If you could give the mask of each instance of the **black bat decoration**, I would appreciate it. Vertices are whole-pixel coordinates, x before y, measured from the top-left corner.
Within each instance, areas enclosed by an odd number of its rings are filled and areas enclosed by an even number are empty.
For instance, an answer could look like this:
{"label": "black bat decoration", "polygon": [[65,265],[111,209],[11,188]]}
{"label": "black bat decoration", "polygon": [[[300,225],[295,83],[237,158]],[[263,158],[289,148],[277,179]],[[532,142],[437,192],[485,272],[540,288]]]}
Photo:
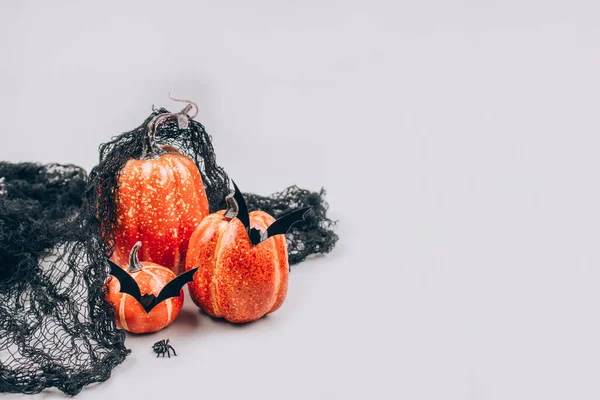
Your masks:
{"label": "black bat decoration", "polygon": [[262,231],[254,228],[250,228],[250,218],[245,200],[237,185],[232,181],[235,190],[233,196],[233,198],[237,204],[237,212],[236,216],[243,224],[253,246],[255,246],[259,244],[270,237],[281,234],[287,233],[293,224],[304,220],[306,213],[313,207],[307,207],[290,212],[280,217],[268,227],[266,231]]}
{"label": "black bat decoration", "polygon": [[233,198],[237,203],[238,210],[237,211],[237,218],[241,221],[249,235],[250,233],[250,221],[249,214],[245,200],[241,192],[235,182],[232,180],[233,185],[235,190]]}
{"label": "black bat decoration", "polygon": [[144,310],[148,313],[157,305],[168,298],[179,296],[181,288],[187,283],[193,281],[193,275],[199,268],[199,266],[178,276],[169,282],[163,287],[158,296],[151,294],[141,294],[138,284],[128,272],[110,260],[107,260],[110,266],[110,274],[116,278],[120,284],[120,288],[119,292],[127,294],[133,297],[143,306]]}

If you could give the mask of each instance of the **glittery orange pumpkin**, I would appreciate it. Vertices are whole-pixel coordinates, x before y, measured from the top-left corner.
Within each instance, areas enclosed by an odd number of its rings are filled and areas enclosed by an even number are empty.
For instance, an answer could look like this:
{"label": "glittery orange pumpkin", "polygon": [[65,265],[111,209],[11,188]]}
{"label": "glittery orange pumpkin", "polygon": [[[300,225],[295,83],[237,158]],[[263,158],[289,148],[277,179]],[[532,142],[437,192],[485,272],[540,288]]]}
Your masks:
{"label": "glittery orange pumpkin", "polygon": [[[120,288],[120,281],[111,275],[108,281],[108,290],[106,300],[114,306],[117,327],[133,333],[146,333],[159,331],[172,323],[181,311],[184,301],[183,289],[178,297],[169,298],[159,303],[148,313],[140,302],[130,295],[119,292]],[[158,296],[165,285],[177,277],[175,273],[167,268],[151,262],[140,262],[137,257],[138,249],[141,243],[137,242],[131,251],[129,265],[127,271],[137,283],[141,294]]]}
{"label": "glittery orange pumpkin", "polygon": [[200,173],[193,161],[171,147],[165,147],[166,154],[142,160],[134,159],[129,160],[120,172],[117,200],[117,225],[115,231],[116,249],[111,259],[116,263],[121,265],[127,262],[129,251],[137,241],[143,241],[140,256],[141,261],[151,261],[168,268],[178,274],[184,268],[189,239],[195,228],[209,212],[208,202]]}
{"label": "glittery orange pumpkin", "polygon": [[[252,321],[276,310],[283,304],[287,293],[289,271],[286,240],[284,234],[270,237],[254,247],[245,228],[238,218],[227,218],[224,211],[219,211],[204,218],[191,237],[186,262],[187,270],[202,264],[201,269],[196,272],[188,287],[192,300],[208,314],[214,317],[221,317],[231,322],[240,323]],[[264,231],[276,220],[262,210],[249,213],[250,227]]]}

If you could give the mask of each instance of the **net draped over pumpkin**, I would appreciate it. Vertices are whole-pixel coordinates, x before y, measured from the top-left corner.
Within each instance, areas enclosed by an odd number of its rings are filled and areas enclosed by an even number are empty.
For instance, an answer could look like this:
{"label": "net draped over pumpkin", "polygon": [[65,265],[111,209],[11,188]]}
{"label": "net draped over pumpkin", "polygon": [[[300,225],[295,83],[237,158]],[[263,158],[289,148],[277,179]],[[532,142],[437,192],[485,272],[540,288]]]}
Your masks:
{"label": "net draped over pumpkin", "polygon": [[[122,362],[130,352],[125,346],[125,333],[116,327],[113,308],[105,300],[104,284],[109,273],[105,258],[113,253],[115,244],[113,231],[116,225],[116,197],[119,173],[129,158],[141,158],[148,124],[156,115],[168,113],[166,109],[157,109],[136,129],[121,134],[99,147],[99,162],[88,175],[82,168],[70,165],[0,162],[0,392],[37,393],[48,387],[55,387],[69,395],[76,395],[86,385],[107,380],[113,368]],[[315,192],[291,186],[268,197],[250,193],[244,195],[250,210],[261,210],[277,217],[300,207],[313,206],[305,222],[294,226],[286,236],[290,265],[301,262],[312,254],[332,251],[338,238],[333,231],[334,222],[327,218],[327,204],[324,199],[325,191]],[[167,122],[155,131],[158,144],[174,146],[195,162],[201,172],[211,212],[226,208],[225,198],[230,191],[229,177],[217,163],[210,137],[199,122],[191,120],[187,129],[182,129],[175,123]]]}

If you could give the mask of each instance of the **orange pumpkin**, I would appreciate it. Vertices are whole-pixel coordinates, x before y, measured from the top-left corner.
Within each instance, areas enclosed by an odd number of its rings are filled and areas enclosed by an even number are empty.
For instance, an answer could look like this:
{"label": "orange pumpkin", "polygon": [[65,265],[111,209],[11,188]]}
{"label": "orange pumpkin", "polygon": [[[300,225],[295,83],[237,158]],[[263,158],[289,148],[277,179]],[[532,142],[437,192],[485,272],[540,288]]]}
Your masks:
{"label": "orange pumpkin", "polygon": [[[172,297],[160,302],[148,312],[141,303],[129,294],[120,293],[121,285],[118,279],[111,275],[108,281],[107,301],[114,306],[117,327],[133,333],[145,333],[159,331],[172,323],[180,312],[184,302],[184,295],[182,289],[178,297]],[[158,296],[165,285],[177,277],[170,269],[151,262],[140,262],[137,256],[141,243],[137,242],[131,249],[129,265],[127,271],[138,285],[141,295],[145,297],[149,295]]]}
{"label": "orange pumpkin", "polygon": [[117,225],[115,231],[116,249],[111,259],[119,265],[127,262],[129,251],[136,242],[141,240],[143,245],[140,254],[141,261],[151,261],[168,268],[178,274],[184,268],[188,242],[195,228],[209,212],[209,206],[200,172],[192,160],[170,147],[163,147],[165,154],[142,160],[134,159],[129,160],[120,172],[117,200]]}
{"label": "orange pumpkin", "polygon": [[[276,235],[268,238],[265,234],[270,226],[277,220],[263,211],[254,211],[248,214],[243,198],[236,185],[236,199],[228,198],[229,209],[208,215],[198,226],[191,237],[185,266],[188,270],[198,265],[203,267],[195,273],[193,281],[188,284],[191,299],[208,314],[214,317],[221,317],[231,322],[238,323],[253,321],[280,308],[286,297],[288,286],[289,267],[286,241],[284,235]],[[262,234],[262,238],[254,239]]]}

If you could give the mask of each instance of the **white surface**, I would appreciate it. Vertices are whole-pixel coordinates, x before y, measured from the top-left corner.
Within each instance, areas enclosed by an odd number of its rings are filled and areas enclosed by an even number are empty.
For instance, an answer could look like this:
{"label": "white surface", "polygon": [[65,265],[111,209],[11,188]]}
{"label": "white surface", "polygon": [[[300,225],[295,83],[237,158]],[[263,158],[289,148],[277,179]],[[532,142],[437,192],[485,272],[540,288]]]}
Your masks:
{"label": "white surface", "polygon": [[[70,162],[90,168],[97,160],[97,144],[142,122],[154,104],[176,109],[165,97],[171,87],[175,96],[195,99],[201,107],[199,119],[213,136],[219,162],[245,190],[268,194],[292,183],[315,189],[325,185],[341,239],[334,253],[302,263],[292,271],[289,296],[283,308],[266,319],[240,327],[213,321],[197,313],[190,300],[176,324],[160,334],[127,339],[133,353],[106,383],[83,389],[80,399],[131,398],[282,399],[599,399],[600,210],[599,178],[600,38],[598,1],[361,1],[249,2],[167,1],[39,2],[3,0],[0,10],[0,116],[2,121],[0,159]],[[163,337],[170,337],[180,357],[156,361],[148,346]],[[62,397],[49,391],[43,398]]]}

